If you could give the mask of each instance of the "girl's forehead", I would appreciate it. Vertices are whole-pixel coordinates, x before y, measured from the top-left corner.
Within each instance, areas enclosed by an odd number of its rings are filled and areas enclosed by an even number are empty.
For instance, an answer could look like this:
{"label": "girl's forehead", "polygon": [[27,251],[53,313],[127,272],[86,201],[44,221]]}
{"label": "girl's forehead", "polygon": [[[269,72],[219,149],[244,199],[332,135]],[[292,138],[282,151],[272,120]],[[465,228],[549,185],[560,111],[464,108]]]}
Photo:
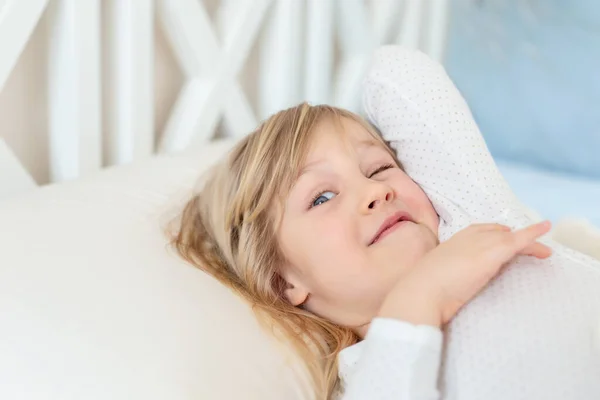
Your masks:
{"label": "girl's forehead", "polygon": [[322,121],[316,126],[312,136],[312,144],[309,148],[309,158],[312,153],[326,151],[333,147],[343,148],[344,146],[348,150],[356,151],[358,149],[366,148],[374,146],[383,147],[383,143],[379,141],[360,123],[352,119],[344,117],[335,118],[328,118]]}

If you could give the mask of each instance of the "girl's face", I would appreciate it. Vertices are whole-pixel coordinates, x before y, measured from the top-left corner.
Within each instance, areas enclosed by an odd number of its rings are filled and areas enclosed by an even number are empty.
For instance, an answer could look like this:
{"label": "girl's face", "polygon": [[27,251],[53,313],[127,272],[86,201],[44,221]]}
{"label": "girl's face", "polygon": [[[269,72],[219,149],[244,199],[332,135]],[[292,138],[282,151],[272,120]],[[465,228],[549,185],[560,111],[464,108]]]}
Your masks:
{"label": "girl's face", "polygon": [[364,335],[367,325],[376,315],[386,295],[403,274],[415,266],[422,256],[437,245],[438,217],[425,193],[397,166],[393,157],[358,122],[342,117],[340,125],[329,119],[320,122],[315,128],[313,142],[299,178],[292,188],[286,201],[278,236],[279,244],[286,259],[286,265],[282,266],[282,275],[288,283],[286,294],[289,301],[295,305],[303,304],[306,309],[338,324],[355,327],[358,335]]}

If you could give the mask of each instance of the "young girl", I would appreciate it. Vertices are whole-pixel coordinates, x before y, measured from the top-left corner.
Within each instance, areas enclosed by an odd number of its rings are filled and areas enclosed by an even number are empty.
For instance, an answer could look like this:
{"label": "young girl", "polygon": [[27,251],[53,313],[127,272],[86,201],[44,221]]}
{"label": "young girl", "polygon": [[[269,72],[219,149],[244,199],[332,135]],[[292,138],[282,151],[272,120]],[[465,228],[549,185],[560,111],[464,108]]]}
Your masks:
{"label": "young girl", "polygon": [[302,105],[277,113],[239,143],[226,159],[212,169],[201,192],[192,198],[182,214],[181,230],[173,240],[182,256],[236,291],[252,304],[258,315],[284,331],[310,370],[318,399],[341,394],[343,399],[438,399],[503,399],[600,398],[600,352],[594,353],[593,335],[600,317],[600,266],[590,259],[553,244],[549,246],[535,241],[549,230],[549,223],[532,224],[496,169],[466,105],[440,66],[419,53],[391,46],[377,51],[365,85],[365,106],[369,117],[382,132],[383,138],[368,123],[352,113],[331,107]]}

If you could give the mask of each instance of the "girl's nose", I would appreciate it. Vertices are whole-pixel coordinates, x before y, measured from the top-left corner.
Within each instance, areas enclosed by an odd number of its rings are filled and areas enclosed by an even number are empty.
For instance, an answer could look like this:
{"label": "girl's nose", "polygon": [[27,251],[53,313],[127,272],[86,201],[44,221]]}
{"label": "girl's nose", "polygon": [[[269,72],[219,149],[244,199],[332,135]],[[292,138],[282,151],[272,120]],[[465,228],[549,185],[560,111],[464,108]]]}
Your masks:
{"label": "girl's nose", "polygon": [[373,182],[367,193],[367,195],[361,207],[364,212],[370,212],[376,209],[382,205],[391,201],[394,199],[394,193],[392,189],[387,185],[380,182]]}

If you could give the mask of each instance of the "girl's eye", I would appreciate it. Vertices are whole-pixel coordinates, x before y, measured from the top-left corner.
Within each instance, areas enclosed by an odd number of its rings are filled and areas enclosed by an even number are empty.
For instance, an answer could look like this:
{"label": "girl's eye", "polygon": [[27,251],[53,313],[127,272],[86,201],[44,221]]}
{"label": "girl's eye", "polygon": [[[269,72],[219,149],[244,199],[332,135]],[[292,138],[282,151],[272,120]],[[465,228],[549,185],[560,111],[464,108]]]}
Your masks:
{"label": "girl's eye", "polygon": [[315,207],[328,201],[335,196],[335,193],[334,193],[330,191],[327,191],[319,193],[315,196],[314,196],[310,204],[310,208]]}
{"label": "girl's eye", "polygon": [[369,174],[368,178],[372,178],[375,175],[386,170],[390,169],[394,167],[394,165],[390,164],[384,164],[379,167],[374,171],[370,174]]}

